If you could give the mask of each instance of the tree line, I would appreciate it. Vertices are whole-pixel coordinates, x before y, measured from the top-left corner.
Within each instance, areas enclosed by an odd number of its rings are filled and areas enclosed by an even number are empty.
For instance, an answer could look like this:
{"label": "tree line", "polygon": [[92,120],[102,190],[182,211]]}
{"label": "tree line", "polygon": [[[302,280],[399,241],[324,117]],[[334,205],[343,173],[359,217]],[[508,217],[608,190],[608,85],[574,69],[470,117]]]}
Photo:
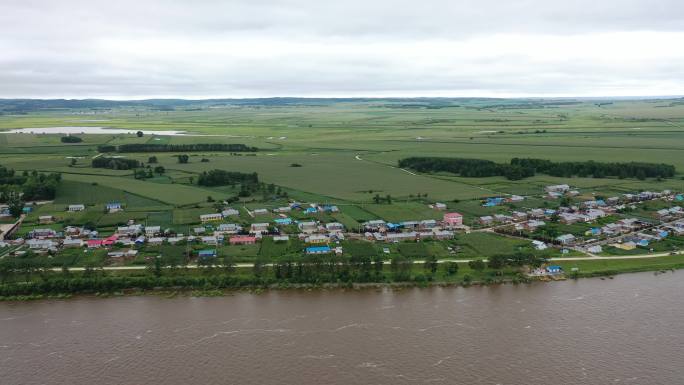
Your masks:
{"label": "tree line", "polygon": [[257,152],[258,148],[241,144],[204,143],[190,144],[170,144],[141,143],[137,144],[122,144],[117,146],[111,145],[102,145],[98,146],[98,151],[103,152],[118,152],[122,153],[145,152],[190,152],[205,151],[228,152]]}
{"label": "tree line", "polygon": [[103,157],[99,157],[92,159],[92,168],[104,168],[118,170],[127,170],[142,167],[142,163],[140,161],[132,159],[117,158]]}
{"label": "tree line", "polygon": [[408,168],[421,172],[448,172],[464,177],[482,177],[503,176],[510,180],[518,180],[533,176],[537,173],[560,177],[586,177],[603,178],[608,177],[645,179],[650,178],[672,178],[676,173],[675,166],[661,163],[631,162],[598,162],[594,161],[570,162],[555,162],[548,160],[529,158],[514,158],[508,163],[497,163],[489,160],[462,158],[432,157],[410,157],[399,160],[398,164],[400,168]]}

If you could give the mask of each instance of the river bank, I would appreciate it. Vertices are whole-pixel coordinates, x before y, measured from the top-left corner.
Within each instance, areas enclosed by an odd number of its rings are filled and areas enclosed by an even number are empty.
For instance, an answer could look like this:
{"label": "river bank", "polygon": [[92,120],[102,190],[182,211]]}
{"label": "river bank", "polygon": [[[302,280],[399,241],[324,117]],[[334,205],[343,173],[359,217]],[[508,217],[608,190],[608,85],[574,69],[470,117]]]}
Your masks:
{"label": "river bank", "polygon": [[[536,277],[527,275],[516,269],[504,269],[500,270],[486,269],[478,271],[467,266],[455,274],[429,272],[416,266],[402,276],[385,268],[381,273],[365,277],[365,281],[348,280],[331,282],[321,281],[309,282],[275,278],[268,276],[256,277],[251,269],[241,268],[229,273],[216,268],[209,268],[174,271],[171,276],[167,271],[160,275],[148,274],[140,275],[135,271],[99,272],[81,272],[79,276],[71,273],[67,276],[55,274],[42,280],[0,284],[0,301],[21,301],[47,299],[64,299],[82,295],[100,297],[152,295],[164,296],[188,296],[205,297],[230,295],[239,292],[259,293],[268,290],[351,290],[402,289],[416,287],[462,287],[516,284],[590,278],[612,278],[617,275],[644,272],[660,273],[684,269],[684,261],[674,256],[641,260],[632,259],[600,260],[582,260],[559,262],[566,270],[564,274]],[[96,275],[84,277],[85,273]],[[577,267],[582,262],[582,269]],[[590,264],[596,265],[591,269]]]}

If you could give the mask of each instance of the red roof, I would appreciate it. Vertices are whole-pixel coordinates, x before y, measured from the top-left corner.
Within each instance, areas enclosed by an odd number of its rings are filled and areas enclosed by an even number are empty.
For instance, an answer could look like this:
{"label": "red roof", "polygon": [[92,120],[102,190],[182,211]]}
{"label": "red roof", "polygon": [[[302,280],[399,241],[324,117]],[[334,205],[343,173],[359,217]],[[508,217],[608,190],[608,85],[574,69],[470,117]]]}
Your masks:
{"label": "red roof", "polygon": [[243,243],[256,242],[256,237],[252,236],[235,236],[230,238],[230,243]]}
{"label": "red roof", "polygon": [[98,239],[95,239],[91,240],[87,240],[87,245],[90,247],[101,246],[103,242],[102,240]]}
{"label": "red roof", "polygon": [[456,212],[452,212],[450,213],[446,213],[444,214],[444,218],[457,218],[462,217],[462,214]]}

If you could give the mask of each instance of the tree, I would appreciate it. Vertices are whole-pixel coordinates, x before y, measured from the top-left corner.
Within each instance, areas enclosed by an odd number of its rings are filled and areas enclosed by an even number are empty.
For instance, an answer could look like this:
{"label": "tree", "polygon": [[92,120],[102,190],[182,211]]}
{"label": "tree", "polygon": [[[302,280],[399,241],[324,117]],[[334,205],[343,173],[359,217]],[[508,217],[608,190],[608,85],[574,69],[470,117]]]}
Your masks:
{"label": "tree", "polygon": [[20,195],[16,192],[12,191],[7,196],[7,203],[10,214],[17,219],[21,215],[23,211],[24,203],[21,199]]}
{"label": "tree", "polygon": [[448,276],[452,276],[457,274],[459,267],[457,262],[447,262],[446,264],[445,262],[445,267],[446,273]]}
{"label": "tree", "polygon": [[385,199],[386,199],[386,203],[389,204],[393,203],[392,202],[392,200],[391,195],[388,194]]}
{"label": "tree", "polygon": [[178,161],[178,163],[184,164],[188,163],[189,159],[189,156],[185,154],[181,154],[183,155],[177,155]]}
{"label": "tree", "polygon": [[432,274],[434,275],[437,271],[438,267],[438,263],[437,259],[434,255],[430,255],[432,256],[427,257],[424,262],[424,269],[428,271]]}
{"label": "tree", "polygon": [[231,274],[235,272],[236,268],[235,260],[234,260],[233,256],[227,255],[223,257],[222,261],[222,265],[224,270],[226,274]]}
{"label": "tree", "polygon": [[158,161],[157,157],[156,156],[152,156],[148,158],[148,163],[152,164],[156,164]]}
{"label": "tree", "polygon": [[165,168],[162,166],[157,166],[154,168],[154,172],[158,174],[160,176],[165,173]]}
{"label": "tree", "polygon": [[479,259],[474,260],[470,261],[469,260],[468,264],[471,269],[476,271],[480,271],[484,270],[486,266],[483,260]]}
{"label": "tree", "polygon": [[70,160],[70,166],[75,166],[77,163],[77,159],[73,157]]}
{"label": "tree", "polygon": [[136,136],[139,137],[143,137],[144,133],[141,131],[137,131]]}
{"label": "tree", "polygon": [[215,201],[213,197],[212,196],[208,196],[207,198],[207,202],[209,202],[210,203]]}

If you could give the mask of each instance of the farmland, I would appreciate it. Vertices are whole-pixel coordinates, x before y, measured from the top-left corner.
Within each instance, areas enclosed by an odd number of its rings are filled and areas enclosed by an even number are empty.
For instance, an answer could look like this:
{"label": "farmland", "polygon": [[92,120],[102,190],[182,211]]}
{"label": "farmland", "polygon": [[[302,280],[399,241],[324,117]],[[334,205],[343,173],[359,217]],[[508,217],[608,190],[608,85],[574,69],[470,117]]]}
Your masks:
{"label": "farmland", "polygon": [[[35,228],[48,227],[38,223],[41,216],[55,217],[55,231],[67,225],[95,227],[106,235],[130,221],[187,234],[199,224],[199,215],[218,212],[225,199],[240,212],[232,221],[246,228],[256,222],[270,222],[279,217],[273,210],[295,201],[335,206],[339,211],[310,213],[300,210],[287,214],[296,221],[340,222],[348,231],[360,234],[363,222],[376,219],[392,222],[419,220],[441,220],[444,213],[431,206],[442,201],[447,210],[461,212],[465,225],[477,227],[478,217],[536,208],[557,208],[559,203],[541,198],[544,186],[567,183],[580,191],[577,201],[649,190],[684,190],[684,104],[680,99],[595,101],[587,100],[408,99],[328,100],[283,99],[248,102],[228,101],[198,101],[193,104],[172,104],[163,110],[142,104],[107,108],[37,109],[15,113],[0,102],[0,165],[20,172],[58,172],[62,179],[54,201],[38,205],[27,215],[17,235],[25,235]],[[554,162],[663,163],[676,167],[675,177],[649,178],[556,177],[539,173],[521,180],[509,180],[503,176],[466,177],[444,172],[423,173],[398,167],[398,160],[412,157],[470,158],[507,164],[514,157],[550,160]],[[341,242],[346,255],[354,257],[380,255],[387,259],[399,256],[408,258],[475,259],[530,250],[530,241],[504,237],[492,232],[458,233],[454,239],[385,245],[355,240]],[[305,245],[297,239],[278,243],[266,238],[255,245],[220,245],[214,248],[218,257],[231,257],[237,262],[251,262],[300,253]],[[199,185],[200,175],[216,170],[227,171],[235,176],[257,174],[259,183],[274,189],[244,192],[244,184]],[[51,262],[51,266],[107,263],[103,253],[69,250]],[[119,167],[92,168],[93,159],[109,157],[149,167],[148,175],[141,177],[136,170]],[[166,245],[145,250],[128,264],[144,264],[147,257],[157,254],[178,258],[186,248]],[[62,143],[60,133],[38,133],[51,127],[67,127],[83,140],[77,143]],[[484,208],[483,198],[524,195],[526,200]],[[655,201],[636,208],[632,215],[647,219],[666,204]],[[592,225],[555,225],[556,231],[582,236]],[[88,134],[93,127],[131,131],[127,133]],[[107,214],[105,204],[119,201],[126,210]],[[68,212],[64,209],[70,204],[85,204],[85,211]],[[269,212],[255,217],[251,210],[265,208]],[[548,257],[560,256],[557,248],[545,252]],[[283,232],[296,232],[296,225],[283,226]],[[29,128],[23,134],[9,131]],[[181,161],[178,155],[187,155],[187,161]]]}

